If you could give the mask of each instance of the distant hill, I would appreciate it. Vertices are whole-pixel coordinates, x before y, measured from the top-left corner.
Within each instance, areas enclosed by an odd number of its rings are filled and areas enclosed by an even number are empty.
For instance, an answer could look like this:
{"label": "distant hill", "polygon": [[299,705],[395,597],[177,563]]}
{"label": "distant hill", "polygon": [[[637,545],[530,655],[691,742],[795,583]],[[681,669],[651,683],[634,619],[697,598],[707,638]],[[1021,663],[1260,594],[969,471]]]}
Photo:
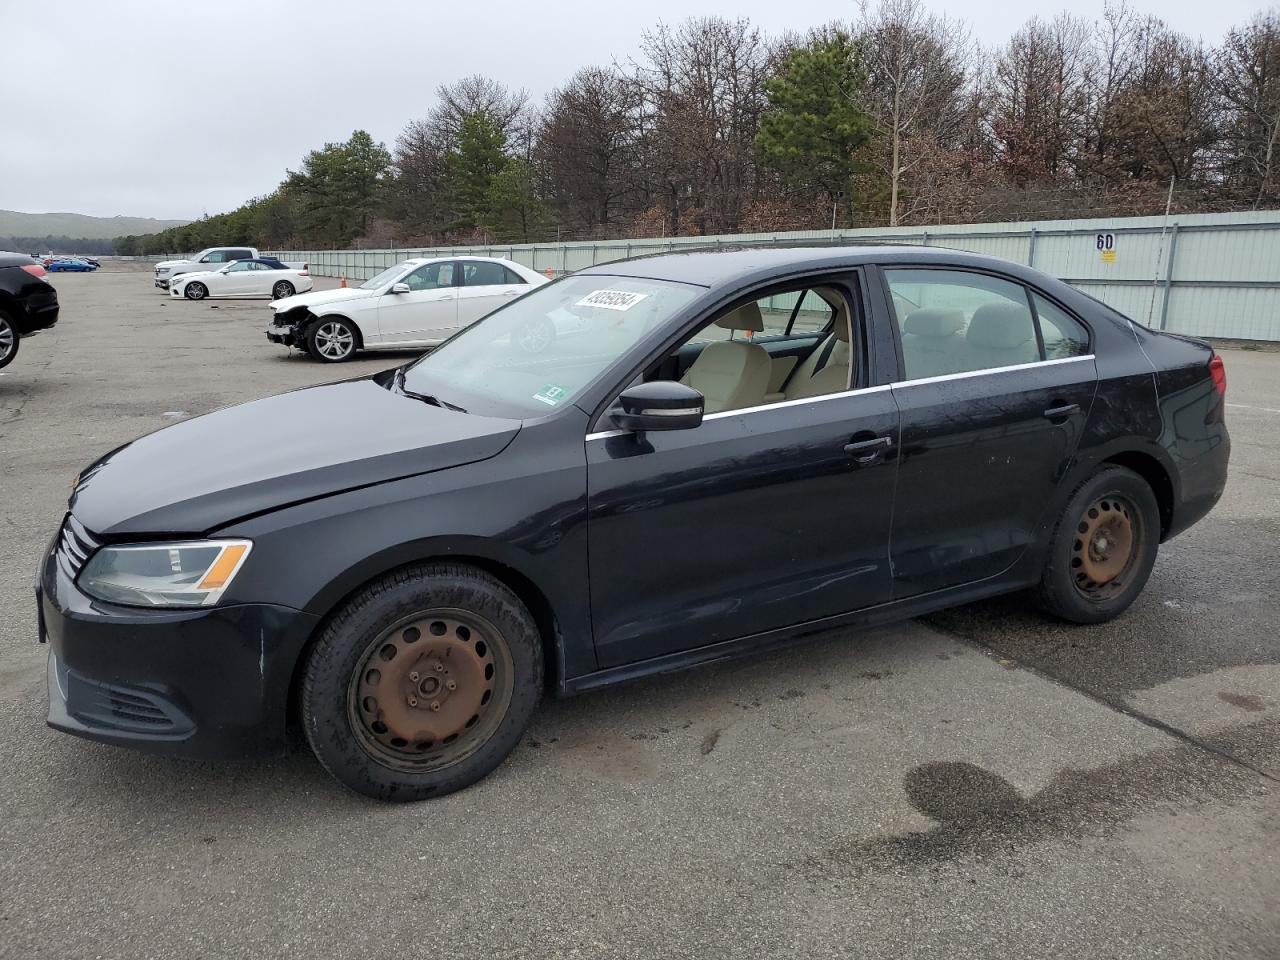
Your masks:
{"label": "distant hill", "polygon": [[191,222],[187,220],[166,220],[120,216],[108,218],[61,212],[49,213],[27,213],[0,209],[0,236],[29,237],[59,236],[92,239],[109,239],[120,236],[149,234]]}

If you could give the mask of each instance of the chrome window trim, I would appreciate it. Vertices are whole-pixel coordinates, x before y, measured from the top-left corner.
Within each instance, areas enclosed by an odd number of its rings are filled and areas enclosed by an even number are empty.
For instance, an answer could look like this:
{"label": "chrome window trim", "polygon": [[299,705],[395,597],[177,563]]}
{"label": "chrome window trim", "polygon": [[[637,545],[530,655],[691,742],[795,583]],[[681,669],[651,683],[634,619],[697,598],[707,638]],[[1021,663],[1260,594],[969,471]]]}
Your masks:
{"label": "chrome window trim", "polygon": [[891,385],[896,388],[927,384],[1021,370],[1095,359],[1095,354],[1090,354],[1047,360],[1040,360],[1019,364],[993,368],[987,368],[970,371],[965,371],[931,377],[897,381]]}
{"label": "chrome window trim", "polygon": [[[801,398],[703,415],[703,422],[746,414],[813,403],[900,388],[1016,371],[1053,365],[1095,360],[1096,356],[1091,353],[1085,355],[1024,363],[1015,365],[961,372],[926,378],[898,381],[888,384],[849,390],[807,398]],[[623,435],[631,431],[615,429],[590,433],[584,438],[588,441]]]}

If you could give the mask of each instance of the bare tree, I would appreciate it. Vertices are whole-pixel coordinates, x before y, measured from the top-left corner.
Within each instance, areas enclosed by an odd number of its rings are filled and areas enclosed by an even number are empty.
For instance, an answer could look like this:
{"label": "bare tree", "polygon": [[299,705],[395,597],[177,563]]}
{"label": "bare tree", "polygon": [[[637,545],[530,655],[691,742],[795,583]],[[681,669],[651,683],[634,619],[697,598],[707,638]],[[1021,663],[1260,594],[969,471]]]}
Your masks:
{"label": "bare tree", "polygon": [[1088,73],[1092,58],[1091,26],[1074,14],[1062,13],[1049,23],[1034,17],[1016,32],[997,59],[992,92],[991,123],[1008,177],[1020,186],[1033,181],[1061,181],[1073,177],[1083,146],[1089,100]]}
{"label": "bare tree", "polygon": [[907,141],[928,141],[946,145],[959,129],[964,115],[965,66],[973,50],[968,30],[963,23],[930,13],[922,0],[880,0],[874,9],[867,0],[860,0],[858,27],[863,66],[867,76],[868,107],[877,120],[887,144],[887,155],[882,162],[889,180],[889,225],[897,225],[903,180],[921,161],[921,153],[906,154]]}
{"label": "bare tree", "polygon": [[561,88],[549,94],[538,129],[535,153],[542,170],[547,194],[562,223],[574,230],[601,231],[624,219],[636,196],[636,162],[635,125],[637,89],[615,70],[591,66],[579,71]]}
{"label": "bare tree", "polygon": [[1224,172],[1229,182],[1250,197],[1255,209],[1265,201],[1280,199],[1280,104],[1280,7],[1258,14],[1247,25],[1230,30],[1216,58],[1218,87],[1223,103],[1223,132]]}
{"label": "bare tree", "polygon": [[755,198],[757,184],[754,141],[765,102],[763,87],[770,63],[770,48],[760,32],[746,20],[710,17],[687,20],[676,29],[662,23],[642,36],[643,60],[629,64],[628,75],[638,92],[637,129],[640,167],[649,172],[642,191],[663,203],[675,233],[737,230],[744,206]]}

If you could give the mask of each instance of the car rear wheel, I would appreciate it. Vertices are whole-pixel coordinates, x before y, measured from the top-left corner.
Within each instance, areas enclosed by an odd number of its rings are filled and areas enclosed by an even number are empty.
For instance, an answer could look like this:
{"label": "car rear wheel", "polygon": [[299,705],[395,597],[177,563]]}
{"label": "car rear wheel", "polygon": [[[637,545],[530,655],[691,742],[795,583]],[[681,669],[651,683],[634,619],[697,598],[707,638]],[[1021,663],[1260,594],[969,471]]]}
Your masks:
{"label": "car rear wheel", "polygon": [[0,368],[4,368],[16,357],[19,348],[20,338],[16,326],[7,313],[0,311]]}
{"label": "car rear wheel", "polygon": [[1146,584],[1155,563],[1161,530],[1159,508],[1154,492],[1143,478],[1124,467],[1108,467],[1076,489],[1058,521],[1037,595],[1043,608],[1056,615],[1076,623],[1103,623],[1119,615],[1134,601]]}
{"label": "car rear wheel", "polygon": [[187,299],[194,300],[202,300],[207,296],[208,292],[207,288],[202,284],[198,282],[190,282],[185,288],[184,294]]}
{"label": "car rear wheel", "polygon": [[327,318],[313,324],[307,335],[308,350],[313,358],[323,362],[341,362],[349,359],[354,355],[357,341],[355,330],[349,322],[340,318]]}
{"label": "car rear wheel", "polygon": [[410,801],[448,794],[483,778],[503,761],[524,733],[542,690],[542,652],[538,630],[526,607],[505,585],[482,571],[462,565],[433,563],[402,569],[363,589],[327,623],[307,659],[300,697],[304,734],[322,765],[348,788],[378,799]]}
{"label": "car rear wheel", "polygon": [[293,296],[295,292],[294,286],[288,281],[281,280],[274,284],[272,291],[272,295],[273,299],[282,299],[288,297]]}

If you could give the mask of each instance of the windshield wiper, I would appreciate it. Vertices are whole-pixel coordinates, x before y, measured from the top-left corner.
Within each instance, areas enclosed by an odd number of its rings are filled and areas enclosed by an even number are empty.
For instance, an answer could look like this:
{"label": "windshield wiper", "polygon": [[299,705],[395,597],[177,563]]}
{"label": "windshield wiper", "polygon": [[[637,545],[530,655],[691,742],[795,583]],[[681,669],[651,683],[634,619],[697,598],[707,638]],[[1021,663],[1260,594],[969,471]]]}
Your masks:
{"label": "windshield wiper", "polygon": [[434,396],[420,393],[410,390],[404,386],[404,369],[397,369],[391,385],[393,390],[400,395],[414,399],[457,412],[467,413],[467,409]]}

